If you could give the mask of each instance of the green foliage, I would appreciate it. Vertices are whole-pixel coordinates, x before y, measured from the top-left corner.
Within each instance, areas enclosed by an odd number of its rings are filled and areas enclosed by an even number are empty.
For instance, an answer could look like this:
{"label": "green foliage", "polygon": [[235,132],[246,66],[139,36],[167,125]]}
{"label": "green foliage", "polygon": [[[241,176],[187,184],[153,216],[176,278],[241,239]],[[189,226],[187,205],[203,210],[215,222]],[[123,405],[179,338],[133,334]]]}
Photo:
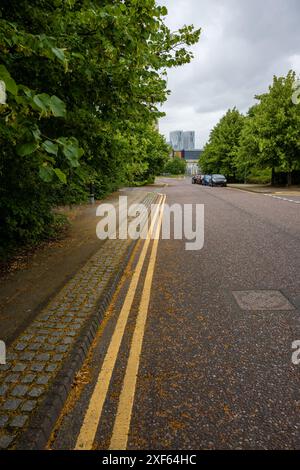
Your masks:
{"label": "green foliage", "polygon": [[292,97],[296,75],[294,72],[290,71],[286,77],[274,77],[273,83],[269,88],[269,92],[255,97],[259,103],[251,109],[248,115],[241,137],[240,146],[240,150],[238,154],[238,162],[239,166],[244,166],[249,171],[253,168],[269,168],[289,172],[300,168],[300,104],[297,105],[292,102]]}
{"label": "green foliage", "polygon": [[223,174],[230,178],[235,179],[237,171],[235,161],[239,145],[239,140],[241,132],[243,128],[245,117],[235,108],[232,109],[227,111],[227,112],[213,129],[210,134],[209,141],[204,148],[204,152],[201,156],[200,167],[203,172],[209,174]]}
{"label": "green foliage", "polygon": [[264,169],[253,168],[250,173],[246,176],[246,181],[244,182],[251,184],[262,184],[262,185],[271,183],[272,176],[272,172],[270,168]]}
{"label": "green foliage", "polygon": [[92,183],[96,196],[100,197],[124,184],[153,180],[154,176],[162,171],[169,148],[155,129],[155,122],[162,115],[157,106],[167,99],[166,71],[168,67],[178,66],[190,61],[193,55],[186,47],[198,42],[200,31],[186,25],[173,34],[164,23],[167,8],[156,5],[155,0],[138,1],[134,0],[104,0],[100,2],[89,0],[77,0],[49,2],[45,0],[2,0],[0,7],[0,79],[5,83],[7,99],[5,104],[0,105],[0,216],[1,228],[0,243],[4,250],[15,243],[33,242],[44,234],[51,219],[51,205],[65,202],[77,202],[86,198]]}
{"label": "green foliage", "polygon": [[234,181],[256,182],[261,183],[270,182],[270,174],[272,170],[290,173],[294,170],[300,169],[300,104],[293,103],[292,98],[295,88],[296,74],[290,71],[286,77],[274,77],[273,82],[267,93],[255,97],[258,103],[249,109],[245,118],[235,109],[229,110],[211,132],[209,141],[205,147],[200,163],[202,170],[207,173],[223,173]]}
{"label": "green foliage", "polygon": [[180,175],[185,174],[186,168],[186,161],[181,158],[177,156],[173,158],[168,160],[164,168],[164,173],[169,173],[173,175]]}
{"label": "green foliage", "polygon": [[62,237],[67,231],[70,227],[70,222],[67,216],[63,214],[54,213],[53,215],[53,219],[50,225],[48,226],[47,231],[45,238],[48,240],[56,240],[62,238]]}

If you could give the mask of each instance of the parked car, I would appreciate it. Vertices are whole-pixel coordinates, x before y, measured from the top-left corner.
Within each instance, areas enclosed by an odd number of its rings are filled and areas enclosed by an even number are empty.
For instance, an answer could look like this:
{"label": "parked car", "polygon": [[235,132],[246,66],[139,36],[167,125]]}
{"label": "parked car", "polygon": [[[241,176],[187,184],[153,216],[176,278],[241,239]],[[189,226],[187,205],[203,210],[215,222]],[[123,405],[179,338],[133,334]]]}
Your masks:
{"label": "parked car", "polygon": [[192,184],[202,184],[202,175],[193,175],[192,178]]}
{"label": "parked car", "polygon": [[213,186],[219,186],[226,187],[227,185],[227,180],[225,176],[223,175],[217,174],[213,174],[212,176],[211,174],[211,178],[210,185]]}
{"label": "parked car", "polygon": [[212,177],[211,175],[204,175],[202,178],[202,185],[206,186],[210,186],[211,185],[211,181]]}

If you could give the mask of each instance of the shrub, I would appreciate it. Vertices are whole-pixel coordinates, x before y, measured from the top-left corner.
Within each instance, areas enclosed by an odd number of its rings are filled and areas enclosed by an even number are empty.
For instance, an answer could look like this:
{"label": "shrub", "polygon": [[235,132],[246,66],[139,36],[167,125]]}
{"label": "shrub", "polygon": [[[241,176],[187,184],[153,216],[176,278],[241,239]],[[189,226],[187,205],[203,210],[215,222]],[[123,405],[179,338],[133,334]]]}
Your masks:
{"label": "shrub", "polygon": [[186,168],[186,161],[182,159],[179,157],[175,157],[171,159],[166,163],[164,170],[165,173],[169,173],[174,175],[178,175],[185,174]]}

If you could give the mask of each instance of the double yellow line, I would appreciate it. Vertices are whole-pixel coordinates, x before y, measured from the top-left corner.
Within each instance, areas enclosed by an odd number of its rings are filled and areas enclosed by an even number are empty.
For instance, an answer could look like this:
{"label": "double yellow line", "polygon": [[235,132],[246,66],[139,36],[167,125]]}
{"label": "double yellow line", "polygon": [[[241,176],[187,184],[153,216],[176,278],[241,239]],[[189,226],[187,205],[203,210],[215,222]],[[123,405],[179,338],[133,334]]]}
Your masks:
{"label": "double yellow line", "polygon": [[154,238],[139,307],[123,384],[120,396],[110,444],[110,450],[126,450],[130,425],[140,358],[147,316],[158,246],[159,237],[166,195],[160,195],[160,199],[150,226],[135,270],[133,275],[113,334],[105,357],[78,437],[75,449],[80,450],[88,450],[92,448],[110,383],[133,302],[140,277],[144,264],[151,238]]}

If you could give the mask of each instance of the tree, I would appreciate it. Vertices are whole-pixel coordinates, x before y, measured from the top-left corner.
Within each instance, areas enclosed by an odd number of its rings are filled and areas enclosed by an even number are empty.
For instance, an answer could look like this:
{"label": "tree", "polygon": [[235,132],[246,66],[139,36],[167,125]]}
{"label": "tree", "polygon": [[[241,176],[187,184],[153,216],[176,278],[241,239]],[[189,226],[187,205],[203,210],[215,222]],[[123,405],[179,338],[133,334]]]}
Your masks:
{"label": "tree", "polygon": [[175,156],[174,158],[170,159],[169,160],[166,164],[164,170],[164,172],[169,173],[174,175],[178,175],[185,174],[186,168],[186,161],[179,157]]}
{"label": "tree", "polygon": [[248,177],[254,169],[259,168],[258,160],[259,150],[258,122],[256,121],[255,116],[258,104],[250,108],[244,121],[244,124],[240,134],[239,141],[239,145],[237,149],[235,161],[236,168],[238,173],[243,178],[244,182],[247,182]]}
{"label": "tree", "polygon": [[162,115],[157,106],[167,99],[166,68],[182,65],[192,60],[192,54],[186,47],[198,42],[200,31],[186,25],[177,32],[171,32],[164,23],[167,9],[157,5],[155,0],[101,0],[76,0],[48,2],[44,0],[2,0],[0,7],[0,79],[6,83],[7,101],[0,109],[0,137],[1,143],[0,184],[1,190],[0,215],[3,231],[0,240],[4,246],[9,238],[12,243],[30,241],[43,235],[51,218],[51,204],[83,200],[91,182],[95,186],[96,196],[100,196],[135,178],[147,180],[162,167],[167,145],[153,128],[154,122]]}
{"label": "tree", "polygon": [[258,158],[258,162],[261,167],[269,166],[273,169],[275,168],[288,172],[288,184],[290,184],[291,172],[295,169],[300,168],[300,104],[296,105],[292,101],[293,88],[296,78],[295,72],[290,71],[286,77],[279,77],[274,76],[273,83],[269,88],[269,93],[255,97],[260,102],[255,115],[256,124],[258,131],[259,149]]}
{"label": "tree", "polygon": [[199,164],[204,173],[219,173],[224,174],[229,178],[235,179],[237,175],[236,157],[238,152],[240,135],[243,128],[245,118],[235,107],[231,110],[229,109],[216,126],[211,131],[208,143],[205,146]]}

